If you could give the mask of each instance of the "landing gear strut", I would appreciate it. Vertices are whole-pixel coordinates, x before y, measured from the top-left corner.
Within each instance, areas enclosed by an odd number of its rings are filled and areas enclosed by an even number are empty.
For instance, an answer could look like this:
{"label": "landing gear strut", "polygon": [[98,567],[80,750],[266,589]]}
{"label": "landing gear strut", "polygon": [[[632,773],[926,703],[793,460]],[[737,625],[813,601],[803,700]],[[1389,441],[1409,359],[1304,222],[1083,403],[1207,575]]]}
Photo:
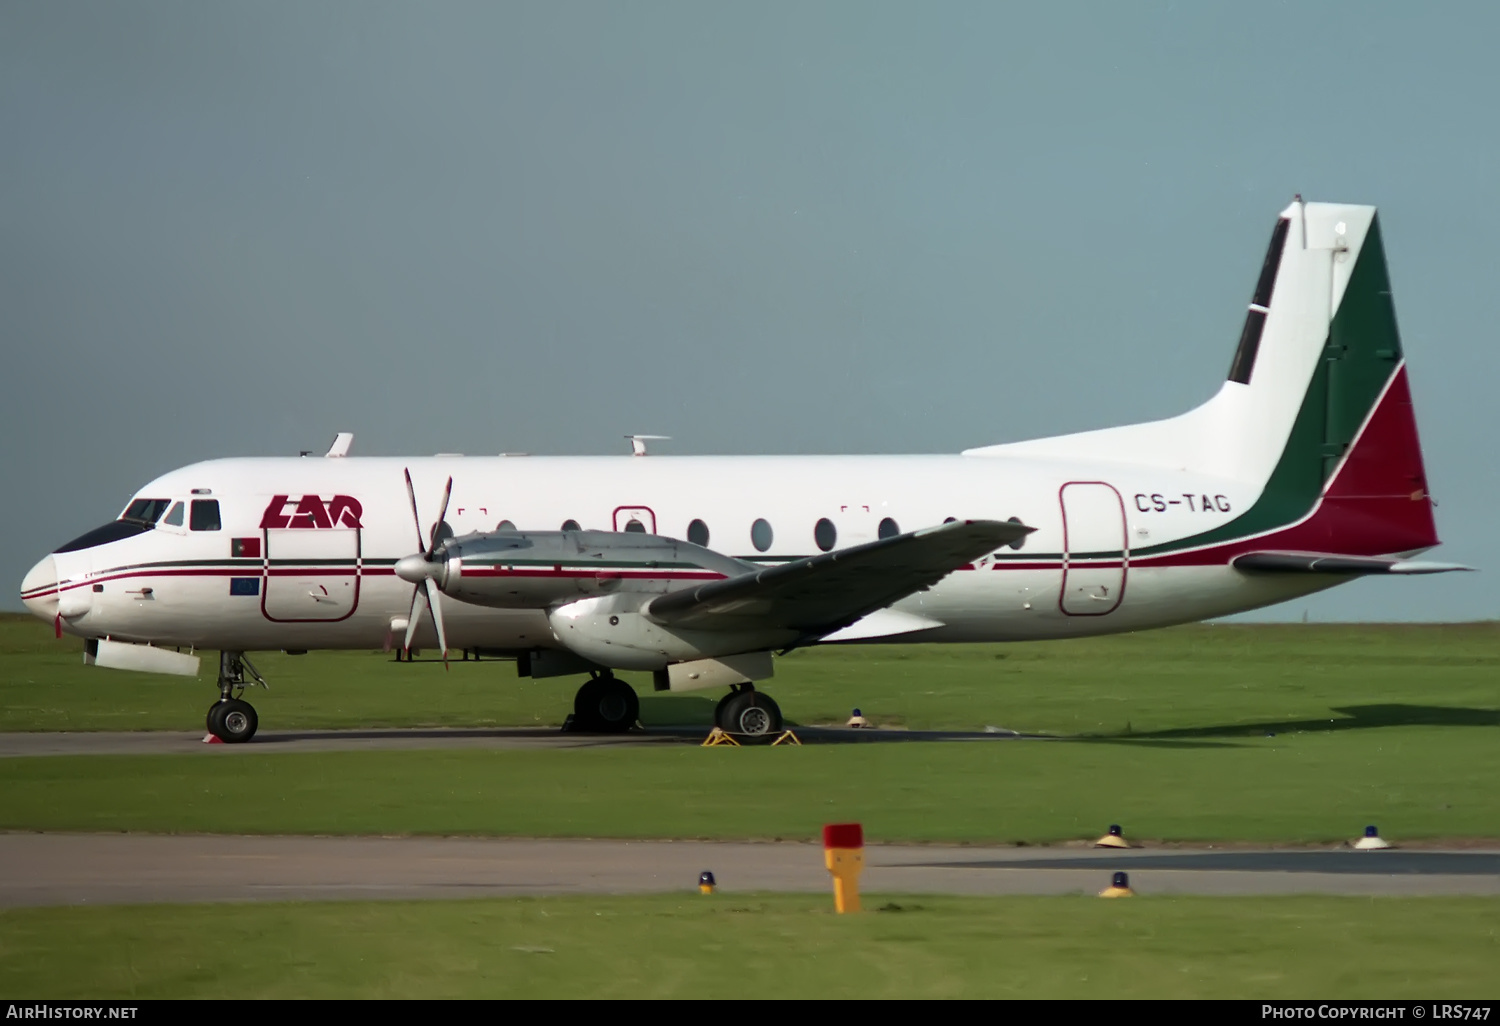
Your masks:
{"label": "landing gear strut", "polygon": [[239,743],[249,741],[254,735],[258,726],[258,717],[253,707],[239,697],[247,685],[252,683],[267,687],[266,683],[242,652],[222,651],[220,661],[218,680],[220,698],[208,711],[206,723],[209,732],[226,743]]}
{"label": "landing gear strut", "polygon": [[596,673],[580,687],[576,695],[572,723],[573,729],[587,732],[618,733],[630,730],[637,722],[639,715],[639,700],[633,688],[608,671]]}
{"label": "landing gear strut", "polygon": [[718,703],[715,712],[715,724],[727,733],[753,740],[770,740],[783,731],[783,719],[778,704],[766,694],[755,690],[753,684],[733,685],[733,690]]}

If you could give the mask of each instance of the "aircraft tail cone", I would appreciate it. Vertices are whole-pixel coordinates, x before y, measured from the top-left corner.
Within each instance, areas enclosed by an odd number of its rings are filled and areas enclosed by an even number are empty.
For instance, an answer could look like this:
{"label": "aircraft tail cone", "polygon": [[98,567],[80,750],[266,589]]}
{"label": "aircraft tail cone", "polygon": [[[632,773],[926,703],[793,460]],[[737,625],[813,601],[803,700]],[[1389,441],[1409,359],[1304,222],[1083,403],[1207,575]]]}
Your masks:
{"label": "aircraft tail cone", "polygon": [[1128,874],[1124,872],[1114,872],[1110,886],[1098,893],[1100,897],[1113,898],[1133,896],[1134,892],[1129,885]]}
{"label": "aircraft tail cone", "polygon": [[1365,828],[1364,836],[1354,843],[1355,850],[1378,850],[1392,848],[1391,844],[1380,837],[1376,826],[1370,825]]}
{"label": "aircraft tail cone", "polygon": [[1130,844],[1123,838],[1121,827],[1116,824],[1109,827],[1108,833],[1097,840],[1094,846],[1101,848],[1115,848],[1122,849],[1129,848]]}

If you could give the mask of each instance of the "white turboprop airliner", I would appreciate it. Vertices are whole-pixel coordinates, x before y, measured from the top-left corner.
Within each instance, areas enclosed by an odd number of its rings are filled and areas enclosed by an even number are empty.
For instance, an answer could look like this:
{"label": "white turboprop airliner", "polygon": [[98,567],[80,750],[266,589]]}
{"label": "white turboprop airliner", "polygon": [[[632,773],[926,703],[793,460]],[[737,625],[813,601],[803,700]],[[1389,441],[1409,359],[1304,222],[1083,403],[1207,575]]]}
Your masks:
{"label": "white turboprop airliner", "polygon": [[1159,627],[1256,609],[1370,574],[1412,574],[1464,568],[1412,560],[1437,541],[1375,208],[1297,200],[1278,218],[1226,382],[1208,403],[1173,419],[932,456],[347,458],[350,436],[341,434],[325,458],[221,459],[177,469],[143,487],[117,520],[55,550],[24,578],[21,597],[35,614],[86,640],[86,660],[106,666],[196,674],[198,658],[174,649],[220,649],[219,698],[208,714],[208,730],[228,742],[249,740],[258,720],[240,689],[259,680],[246,651],[437,647],[514,658],[523,676],[591,675],[575,696],[574,725],[585,730],[626,730],[637,720],[638,696],[612,669],[653,670],[656,689],[729,688],[716,713],[721,728],[766,737],[782,727],[778,706],[752,683],[772,676],[774,651],[825,642],[973,642],[1072,637]]}

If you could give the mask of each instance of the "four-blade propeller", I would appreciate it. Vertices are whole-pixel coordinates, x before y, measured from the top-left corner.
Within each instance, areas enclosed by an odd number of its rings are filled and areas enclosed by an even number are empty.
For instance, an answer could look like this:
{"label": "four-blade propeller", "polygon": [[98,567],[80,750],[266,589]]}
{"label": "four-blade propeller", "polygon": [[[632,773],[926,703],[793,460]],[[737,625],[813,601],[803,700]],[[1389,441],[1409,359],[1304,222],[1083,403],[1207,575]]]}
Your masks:
{"label": "four-blade propeller", "polygon": [[394,569],[397,576],[415,585],[407,625],[403,648],[409,659],[411,646],[419,621],[419,600],[425,597],[427,606],[431,612],[446,669],[449,660],[441,604],[441,589],[436,578],[445,572],[445,563],[435,558],[440,544],[445,540],[442,531],[453,483],[451,475],[447,480],[443,493],[438,516],[424,539],[411,475],[408,468],[404,472],[420,553],[399,559]]}

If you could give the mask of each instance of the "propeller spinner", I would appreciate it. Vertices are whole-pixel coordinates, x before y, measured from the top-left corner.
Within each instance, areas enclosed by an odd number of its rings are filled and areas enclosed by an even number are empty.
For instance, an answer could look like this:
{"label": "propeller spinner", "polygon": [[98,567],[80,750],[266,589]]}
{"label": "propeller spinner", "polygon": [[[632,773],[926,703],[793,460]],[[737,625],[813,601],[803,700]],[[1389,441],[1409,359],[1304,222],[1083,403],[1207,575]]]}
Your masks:
{"label": "propeller spinner", "polygon": [[409,658],[411,646],[420,617],[419,600],[425,597],[427,607],[431,612],[446,669],[448,662],[448,655],[441,603],[441,590],[437,578],[446,573],[445,561],[436,558],[437,551],[444,538],[441,534],[454,480],[450,476],[447,480],[441,500],[439,514],[427,537],[423,537],[414,488],[409,469],[405,469],[404,474],[420,551],[397,561],[393,571],[399,578],[415,585],[403,647]]}

